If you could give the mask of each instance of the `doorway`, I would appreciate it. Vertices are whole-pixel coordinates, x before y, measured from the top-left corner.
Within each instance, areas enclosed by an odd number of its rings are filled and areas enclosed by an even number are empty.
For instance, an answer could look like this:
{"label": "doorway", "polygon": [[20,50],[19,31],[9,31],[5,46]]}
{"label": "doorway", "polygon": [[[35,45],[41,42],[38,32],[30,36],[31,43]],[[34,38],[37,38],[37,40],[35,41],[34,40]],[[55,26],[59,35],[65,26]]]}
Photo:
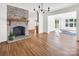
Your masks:
{"label": "doorway", "polygon": [[55,28],[59,28],[59,20],[55,19]]}

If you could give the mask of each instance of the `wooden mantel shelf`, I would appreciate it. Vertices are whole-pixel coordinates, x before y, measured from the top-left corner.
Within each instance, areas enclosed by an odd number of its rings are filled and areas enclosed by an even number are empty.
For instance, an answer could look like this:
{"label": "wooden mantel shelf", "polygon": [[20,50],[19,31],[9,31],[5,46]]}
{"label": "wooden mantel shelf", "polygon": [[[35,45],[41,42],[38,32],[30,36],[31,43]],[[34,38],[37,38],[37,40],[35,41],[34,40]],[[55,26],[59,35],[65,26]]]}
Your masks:
{"label": "wooden mantel shelf", "polygon": [[26,19],[22,19],[24,18],[19,19],[15,18],[7,18],[7,21],[11,21],[22,22],[30,22]]}
{"label": "wooden mantel shelf", "polygon": [[22,20],[16,19],[11,19],[13,20],[7,20],[10,21],[22,22],[29,22],[26,20],[20,19]]}

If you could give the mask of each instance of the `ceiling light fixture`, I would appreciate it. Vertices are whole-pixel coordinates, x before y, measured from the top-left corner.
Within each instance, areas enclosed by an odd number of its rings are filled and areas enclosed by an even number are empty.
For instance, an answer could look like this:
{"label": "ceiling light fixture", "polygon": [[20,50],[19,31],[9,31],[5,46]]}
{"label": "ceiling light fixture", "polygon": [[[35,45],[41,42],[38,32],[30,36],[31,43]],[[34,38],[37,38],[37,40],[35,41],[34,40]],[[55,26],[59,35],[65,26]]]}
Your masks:
{"label": "ceiling light fixture", "polygon": [[42,2],[38,7],[38,10],[35,9],[35,8],[32,10],[36,11],[44,13],[43,14],[47,11],[48,13],[50,11],[50,7],[48,7],[46,11],[46,9],[44,9],[44,6]]}

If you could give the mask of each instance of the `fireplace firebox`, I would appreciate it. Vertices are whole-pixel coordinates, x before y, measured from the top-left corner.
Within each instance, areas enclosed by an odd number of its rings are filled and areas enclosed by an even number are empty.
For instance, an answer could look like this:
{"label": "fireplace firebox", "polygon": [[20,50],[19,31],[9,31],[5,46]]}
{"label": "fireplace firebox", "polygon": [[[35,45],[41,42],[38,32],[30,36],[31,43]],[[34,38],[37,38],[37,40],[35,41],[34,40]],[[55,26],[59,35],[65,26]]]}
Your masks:
{"label": "fireplace firebox", "polygon": [[13,33],[15,33],[15,36],[20,36],[25,35],[25,27],[21,26],[18,26],[13,28]]}

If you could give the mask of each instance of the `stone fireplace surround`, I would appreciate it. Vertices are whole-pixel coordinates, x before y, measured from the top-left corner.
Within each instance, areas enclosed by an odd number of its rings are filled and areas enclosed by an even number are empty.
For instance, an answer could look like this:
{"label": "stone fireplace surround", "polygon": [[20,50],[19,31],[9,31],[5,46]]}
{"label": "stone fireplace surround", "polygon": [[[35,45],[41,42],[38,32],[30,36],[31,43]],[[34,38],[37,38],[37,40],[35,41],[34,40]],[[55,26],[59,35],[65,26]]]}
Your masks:
{"label": "stone fireplace surround", "polygon": [[[12,24],[9,26],[8,27],[8,37],[10,34],[10,30],[13,34],[14,30],[14,28],[16,28],[20,29],[22,27],[23,29],[24,27],[24,31],[22,28],[21,31],[22,29],[25,33],[20,35],[18,32],[19,35],[16,35],[15,39],[9,42],[14,42],[20,40],[27,38],[28,38],[28,24],[27,24],[24,22],[18,22],[14,21],[10,23]],[[18,28],[19,26],[20,28]]]}
{"label": "stone fireplace surround", "polygon": [[27,26],[25,22],[18,22],[14,21],[16,22],[11,22],[11,24],[12,25],[8,26],[8,36],[10,33],[10,29],[12,33],[14,31],[12,30],[16,27],[20,26],[25,28],[25,36],[28,35],[28,24]]}
{"label": "stone fireplace surround", "polygon": [[[10,35],[11,32],[13,33],[14,32],[16,33],[16,36],[14,40],[12,40],[12,43],[13,41],[16,41],[16,38],[17,40],[19,39],[24,39],[24,38],[27,38],[28,35],[28,13],[30,11],[20,8],[14,6],[7,5],[7,24],[8,24],[8,29],[7,30],[8,30],[8,37]],[[17,39],[17,38],[19,38]],[[18,31],[19,30],[19,31]]]}

